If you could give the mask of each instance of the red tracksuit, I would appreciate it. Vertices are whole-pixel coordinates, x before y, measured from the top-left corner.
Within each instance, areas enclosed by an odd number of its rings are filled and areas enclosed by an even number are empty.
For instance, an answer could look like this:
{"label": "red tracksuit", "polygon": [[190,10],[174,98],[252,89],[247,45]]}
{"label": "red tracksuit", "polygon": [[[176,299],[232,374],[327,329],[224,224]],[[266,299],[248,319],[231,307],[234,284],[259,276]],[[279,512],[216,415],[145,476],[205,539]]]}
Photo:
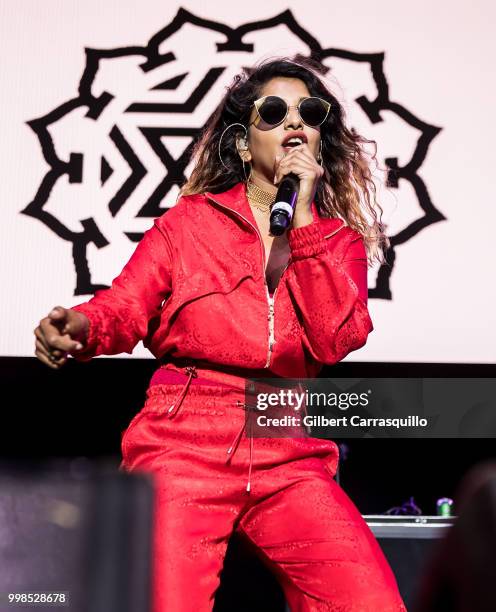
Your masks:
{"label": "red tracksuit", "polygon": [[[211,611],[228,539],[236,529],[280,578],[291,612],[326,610],[353,612],[405,611],[392,573],[376,541],[357,509],[333,479],[339,457],[335,442],[301,436],[290,438],[245,438],[245,378],[276,377],[306,378],[316,376],[324,364],[333,364],[363,345],[373,327],[367,309],[367,262],[362,237],[338,219],[321,218],[312,203],[314,223],[287,231],[291,257],[272,298],[265,279],[265,255],[262,241],[242,183],[223,193],[187,196],[154,222],[111,287],[97,292],[89,302],[73,307],[89,317],[90,326],[86,349],[76,358],[83,361],[100,354],[130,353],[141,339],[162,365],[147,392],[146,404],[131,422],[122,439],[123,469],[152,473],[156,492],[154,539],[154,612]],[[176,385],[160,378],[164,370],[182,373],[184,382]]]}

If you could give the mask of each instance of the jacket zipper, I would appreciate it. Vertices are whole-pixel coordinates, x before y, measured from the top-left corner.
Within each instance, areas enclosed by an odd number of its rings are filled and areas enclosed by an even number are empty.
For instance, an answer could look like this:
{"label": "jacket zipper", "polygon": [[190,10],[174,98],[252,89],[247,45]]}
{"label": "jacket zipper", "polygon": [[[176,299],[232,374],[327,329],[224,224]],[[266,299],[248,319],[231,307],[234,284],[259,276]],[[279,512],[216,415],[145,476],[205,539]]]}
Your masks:
{"label": "jacket zipper", "polygon": [[248,225],[252,227],[258,236],[261,247],[263,268],[263,276],[266,294],[268,309],[268,346],[266,363],[265,363],[264,368],[269,368],[272,354],[273,346],[275,342],[274,333],[274,300],[277,287],[271,299],[269,294],[268,285],[266,280],[265,267],[266,269],[265,251],[261,235],[258,229],[245,217],[238,212],[220,203],[209,196],[206,197],[219,206],[232,212],[245,221]]}
{"label": "jacket zipper", "polygon": [[274,300],[275,294],[271,297],[269,293],[267,283],[265,283],[266,290],[269,309],[268,316],[268,320],[269,336],[267,358],[264,368],[268,368],[270,366],[270,362],[275,341],[274,334]]}

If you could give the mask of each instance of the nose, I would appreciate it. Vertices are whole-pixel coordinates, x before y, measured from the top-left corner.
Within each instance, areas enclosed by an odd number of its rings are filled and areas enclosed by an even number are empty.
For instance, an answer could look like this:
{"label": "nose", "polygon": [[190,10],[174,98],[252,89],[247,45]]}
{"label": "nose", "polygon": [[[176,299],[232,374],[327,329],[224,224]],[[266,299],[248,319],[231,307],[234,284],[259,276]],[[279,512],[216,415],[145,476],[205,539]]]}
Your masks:
{"label": "nose", "polygon": [[285,123],[285,127],[288,128],[298,129],[303,127],[300,115],[297,106],[289,106],[288,112]]}

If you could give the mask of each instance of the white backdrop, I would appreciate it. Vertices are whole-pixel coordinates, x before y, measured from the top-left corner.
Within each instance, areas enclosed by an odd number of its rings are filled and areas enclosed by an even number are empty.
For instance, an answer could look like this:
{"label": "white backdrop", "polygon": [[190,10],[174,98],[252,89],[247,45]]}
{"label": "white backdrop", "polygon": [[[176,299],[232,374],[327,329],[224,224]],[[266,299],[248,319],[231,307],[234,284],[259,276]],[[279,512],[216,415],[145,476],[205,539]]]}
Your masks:
{"label": "white backdrop", "polygon": [[[34,351],[33,328],[54,304],[69,306],[89,298],[91,294],[75,295],[76,289],[108,283],[118,274],[136,246],[127,235],[141,233],[151,226],[153,216],[136,216],[145,204],[156,214],[174,203],[178,188],[174,186],[161,196],[164,178],[190,142],[194,129],[202,126],[238,68],[264,57],[304,52],[321,45],[332,89],[346,107],[349,125],[378,142],[378,158],[383,167],[389,158],[403,171],[396,185],[379,192],[389,233],[396,240],[395,259],[389,277],[377,284],[377,268],[370,269],[370,309],[375,328],[364,348],[350,355],[348,360],[496,363],[494,240],[496,221],[494,186],[494,22],[496,11],[492,3],[439,2],[435,4],[422,0],[409,5],[392,1],[333,3],[310,0],[238,3],[134,1],[2,0],[0,4],[1,91],[0,271],[2,282],[0,356],[31,356]],[[165,30],[182,7],[191,14],[181,26]],[[141,345],[133,352],[136,357],[151,356]],[[194,90],[211,79],[211,87],[202,93]],[[251,23],[239,37],[231,29]],[[230,50],[219,50],[217,43],[231,44]]]}

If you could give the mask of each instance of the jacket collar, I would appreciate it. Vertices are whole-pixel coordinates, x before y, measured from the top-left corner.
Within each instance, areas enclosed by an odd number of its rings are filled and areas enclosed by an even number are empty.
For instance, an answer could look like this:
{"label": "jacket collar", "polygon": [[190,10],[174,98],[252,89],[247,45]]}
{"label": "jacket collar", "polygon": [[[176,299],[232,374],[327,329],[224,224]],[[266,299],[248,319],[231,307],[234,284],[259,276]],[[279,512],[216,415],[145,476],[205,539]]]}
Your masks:
{"label": "jacket collar", "polygon": [[[244,182],[238,182],[235,186],[224,192],[215,194],[208,192],[205,193],[206,198],[230,209],[237,213],[246,219],[256,227],[256,221],[254,217],[246,195],[246,188]],[[312,202],[311,207],[314,219],[317,219],[322,229],[324,236],[328,237],[346,225],[341,218],[332,218],[320,217],[315,202]]]}

